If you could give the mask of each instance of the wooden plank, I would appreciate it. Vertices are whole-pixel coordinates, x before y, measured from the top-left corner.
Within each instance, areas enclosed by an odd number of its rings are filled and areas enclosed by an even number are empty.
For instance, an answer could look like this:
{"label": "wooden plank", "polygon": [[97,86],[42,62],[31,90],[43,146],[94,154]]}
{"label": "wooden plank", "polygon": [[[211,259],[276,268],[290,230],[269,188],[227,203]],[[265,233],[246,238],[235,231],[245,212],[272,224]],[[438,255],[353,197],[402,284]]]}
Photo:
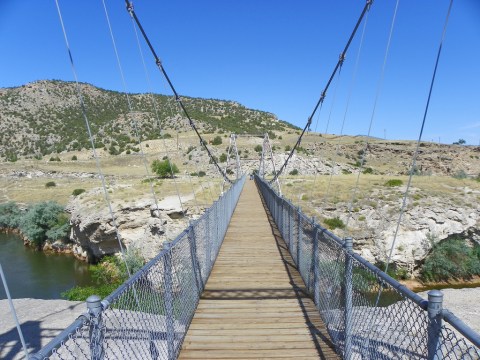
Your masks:
{"label": "wooden plank", "polygon": [[179,359],[264,359],[275,358],[316,359],[338,359],[328,339],[328,334],[297,270],[284,242],[278,235],[278,231],[268,218],[257,190],[252,181],[247,181],[227,232],[221,249],[182,347]]}

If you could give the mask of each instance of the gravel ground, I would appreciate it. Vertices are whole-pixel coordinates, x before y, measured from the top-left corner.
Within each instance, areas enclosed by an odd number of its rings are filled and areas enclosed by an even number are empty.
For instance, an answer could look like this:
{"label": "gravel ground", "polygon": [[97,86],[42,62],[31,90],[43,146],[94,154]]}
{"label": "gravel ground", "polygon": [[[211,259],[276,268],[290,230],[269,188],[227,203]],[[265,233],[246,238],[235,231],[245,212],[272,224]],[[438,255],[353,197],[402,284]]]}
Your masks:
{"label": "gravel ground", "polygon": [[[444,296],[444,300],[443,307],[451,311],[471,328],[480,333],[480,287],[476,288],[450,289],[442,289]],[[418,294],[426,299],[428,298],[428,292],[423,292]]]}
{"label": "gravel ground", "polygon": [[[14,303],[22,328],[29,352],[36,352],[45,345],[86,310],[86,305],[82,302],[74,302],[61,300],[15,299]],[[451,311],[476,331],[480,333],[480,288],[466,288],[464,289],[444,289],[444,307]],[[7,300],[0,300],[0,359],[24,359],[22,348],[8,304]],[[427,292],[422,292],[421,296],[427,299]]]}
{"label": "gravel ground", "polygon": [[[15,299],[14,304],[29,352],[34,353],[38,351],[75,320],[80,315],[87,310],[85,303],[62,300]],[[0,359],[24,359],[24,353],[7,300],[0,300]]]}

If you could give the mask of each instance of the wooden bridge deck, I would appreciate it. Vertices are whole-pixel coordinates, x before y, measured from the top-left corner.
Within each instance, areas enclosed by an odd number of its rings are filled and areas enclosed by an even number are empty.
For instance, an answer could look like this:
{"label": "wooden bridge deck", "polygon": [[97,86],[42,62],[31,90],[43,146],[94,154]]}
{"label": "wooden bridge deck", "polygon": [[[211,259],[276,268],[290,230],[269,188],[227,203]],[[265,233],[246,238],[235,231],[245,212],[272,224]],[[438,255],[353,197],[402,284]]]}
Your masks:
{"label": "wooden bridge deck", "polygon": [[304,292],[304,283],[295,267],[284,242],[270,217],[266,213],[259,194],[253,181],[247,180],[217,259],[182,347],[180,359],[250,359],[255,358],[338,359],[313,302]]}

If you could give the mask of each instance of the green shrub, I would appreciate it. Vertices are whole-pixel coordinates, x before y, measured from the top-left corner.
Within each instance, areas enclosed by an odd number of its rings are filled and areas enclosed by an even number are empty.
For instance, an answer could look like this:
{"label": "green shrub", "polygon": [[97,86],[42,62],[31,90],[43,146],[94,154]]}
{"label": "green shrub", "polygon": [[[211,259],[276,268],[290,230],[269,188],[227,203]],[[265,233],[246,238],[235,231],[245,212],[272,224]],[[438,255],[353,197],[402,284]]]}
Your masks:
{"label": "green shrub", "polygon": [[127,265],[131,275],[135,273],[143,266],[145,262],[139,251],[136,249],[128,249],[123,257],[121,256],[105,256],[99,264],[90,266],[89,270],[96,284],[97,285],[84,287],[77,286],[61,294],[62,297],[68,300],[85,301],[89,296],[94,294],[103,297],[107,296],[112,292],[126,280],[128,279]]}
{"label": "green shrub", "polygon": [[285,151],[288,152],[292,151],[291,150],[291,146],[290,145],[286,145],[285,147]]}
{"label": "green shrub", "polygon": [[458,171],[452,176],[456,179],[463,179],[467,178],[467,174],[464,170],[460,170]]}
{"label": "green shrub", "polygon": [[62,160],[57,156],[53,157],[53,156],[48,160],[52,162],[55,161],[59,162]]}
{"label": "green shrub", "polygon": [[289,175],[298,175],[298,173],[299,173],[297,169],[293,169],[293,170],[289,172]]}
{"label": "green shrub", "polygon": [[258,152],[256,153],[261,153],[263,149],[264,148],[260,145],[256,145],[254,148],[254,151]]}
{"label": "green shrub", "polygon": [[202,177],[206,176],[206,172],[204,171],[199,171],[198,173],[198,177]]}
{"label": "green shrub", "polygon": [[178,168],[175,164],[170,162],[167,157],[167,159],[161,161],[159,160],[154,160],[151,165],[151,168],[153,172],[157,174],[160,178],[167,178],[175,176],[173,175],[180,172]]}
{"label": "green shrub", "polygon": [[167,139],[172,138],[172,135],[168,133],[166,133],[162,135],[163,140],[164,139]]}
{"label": "green shrub", "polygon": [[38,203],[30,207],[20,221],[19,227],[23,234],[35,245],[39,246],[48,240],[54,241],[66,238],[70,228],[68,215],[64,212],[64,208],[58,204],[52,201]]}
{"label": "green shrub", "polygon": [[46,183],[45,186],[46,188],[55,187],[56,185],[57,184],[53,181],[50,181]]}
{"label": "green shrub", "polygon": [[[407,269],[396,265],[397,264],[391,263],[390,262],[387,272],[388,275],[393,278],[397,280],[407,280],[411,277]],[[375,266],[381,270],[384,271],[386,266],[386,263],[382,261],[375,262]]]}
{"label": "green shrub", "polygon": [[85,192],[87,190],[83,189],[80,189],[80,188],[78,189],[74,189],[72,193],[73,196],[77,196]]}
{"label": "green shrub", "polygon": [[278,136],[272,131],[268,131],[267,133],[268,133],[269,138],[273,140],[274,139]]}
{"label": "green shrub", "polygon": [[345,224],[344,223],[339,217],[334,217],[336,218],[330,218],[324,219],[324,223],[329,229],[333,230],[337,228],[343,229],[345,228]]}
{"label": "green shrub", "polygon": [[76,155],[75,155],[73,155],[71,159],[73,161],[79,160],[78,159]]}
{"label": "green shrub", "polygon": [[222,163],[227,161],[227,154],[223,153],[222,153],[219,158],[219,161]]}
{"label": "green shrub", "polygon": [[373,174],[373,169],[370,167],[368,167],[364,169],[362,173],[365,174]]}
{"label": "green shrub", "polygon": [[223,142],[221,137],[219,136],[217,136],[213,139],[212,144],[213,145],[219,145],[223,143],[221,142]]}
{"label": "green shrub", "polygon": [[403,185],[403,181],[399,179],[390,179],[383,185],[390,187],[395,187]]}
{"label": "green shrub", "polygon": [[480,275],[480,246],[468,247],[462,239],[457,238],[449,240],[445,240],[434,245],[430,253],[427,257],[420,273],[423,281],[447,281],[451,279],[469,279],[476,275]]}
{"label": "green shrub", "polygon": [[0,228],[18,228],[19,224],[22,214],[22,212],[14,202],[10,202],[6,203],[0,204]]}

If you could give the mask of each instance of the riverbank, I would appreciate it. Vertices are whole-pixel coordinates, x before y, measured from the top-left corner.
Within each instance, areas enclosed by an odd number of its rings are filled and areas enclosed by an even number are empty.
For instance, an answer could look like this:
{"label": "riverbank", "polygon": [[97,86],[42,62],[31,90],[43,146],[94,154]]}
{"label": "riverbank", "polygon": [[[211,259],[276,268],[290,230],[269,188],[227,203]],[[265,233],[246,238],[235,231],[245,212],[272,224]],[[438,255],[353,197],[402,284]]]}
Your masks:
{"label": "riverbank", "polygon": [[442,282],[434,282],[424,283],[417,279],[401,280],[399,282],[411,290],[418,293],[423,292],[427,292],[428,290],[439,289],[437,290],[448,289],[453,289],[476,288],[480,288],[480,276],[474,276],[469,280],[458,280],[452,279],[448,281]]}

